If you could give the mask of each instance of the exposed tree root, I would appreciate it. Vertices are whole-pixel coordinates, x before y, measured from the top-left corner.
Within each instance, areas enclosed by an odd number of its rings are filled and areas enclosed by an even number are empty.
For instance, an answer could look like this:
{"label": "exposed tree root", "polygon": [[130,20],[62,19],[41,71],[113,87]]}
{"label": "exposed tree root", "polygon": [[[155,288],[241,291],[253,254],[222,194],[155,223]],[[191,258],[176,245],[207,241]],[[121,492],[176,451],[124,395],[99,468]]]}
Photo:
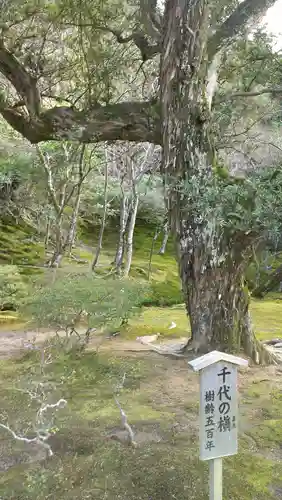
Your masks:
{"label": "exposed tree root", "polygon": [[[187,343],[183,343],[162,345],[158,345],[146,342],[143,337],[142,343],[150,347],[150,350],[164,356],[171,356],[175,358],[185,358],[189,356],[189,354],[201,355],[207,352],[207,349],[203,349],[197,344],[192,341],[190,338]],[[244,349],[245,354],[252,360],[254,364],[259,365],[282,364],[282,354],[273,352],[270,348],[253,337],[252,342],[245,342]]]}

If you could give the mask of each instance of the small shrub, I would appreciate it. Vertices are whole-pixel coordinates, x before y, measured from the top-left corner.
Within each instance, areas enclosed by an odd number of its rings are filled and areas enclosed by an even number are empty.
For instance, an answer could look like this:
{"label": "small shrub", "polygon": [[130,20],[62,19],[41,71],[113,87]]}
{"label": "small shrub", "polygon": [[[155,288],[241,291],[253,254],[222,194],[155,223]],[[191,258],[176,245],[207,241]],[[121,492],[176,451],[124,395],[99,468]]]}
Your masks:
{"label": "small shrub", "polygon": [[37,327],[48,327],[65,330],[69,327],[83,324],[87,330],[94,328],[101,328],[106,325],[117,326],[122,320],[126,320],[131,315],[138,312],[142,305],[144,298],[144,286],[131,280],[105,279],[89,274],[71,274],[46,287],[37,288],[27,302],[25,306],[25,313],[29,315]]}
{"label": "small shrub", "polygon": [[282,254],[280,253],[272,255],[268,252],[267,252],[261,256],[258,264],[254,262],[251,262],[247,270],[245,278],[249,289],[253,290],[258,287],[260,287],[267,283],[272,273],[274,273],[278,267],[282,266]]}
{"label": "small shrub", "polygon": [[0,311],[6,311],[10,310],[15,311],[19,309],[27,295],[28,290],[27,285],[23,282],[17,266],[9,265],[0,266]]}

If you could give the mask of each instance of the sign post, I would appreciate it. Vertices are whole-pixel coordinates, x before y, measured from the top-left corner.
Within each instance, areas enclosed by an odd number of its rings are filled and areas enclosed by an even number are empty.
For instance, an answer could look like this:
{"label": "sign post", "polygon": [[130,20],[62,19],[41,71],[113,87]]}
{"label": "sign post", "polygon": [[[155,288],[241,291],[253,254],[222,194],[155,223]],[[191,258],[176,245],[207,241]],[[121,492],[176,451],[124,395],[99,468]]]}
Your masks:
{"label": "sign post", "polygon": [[237,389],[237,370],[238,366],[248,366],[248,360],[217,351],[213,351],[188,363],[195,371],[200,373],[200,460],[204,461],[209,460],[210,475],[209,492],[209,500],[222,500],[222,457],[234,455],[238,453],[238,412]]}

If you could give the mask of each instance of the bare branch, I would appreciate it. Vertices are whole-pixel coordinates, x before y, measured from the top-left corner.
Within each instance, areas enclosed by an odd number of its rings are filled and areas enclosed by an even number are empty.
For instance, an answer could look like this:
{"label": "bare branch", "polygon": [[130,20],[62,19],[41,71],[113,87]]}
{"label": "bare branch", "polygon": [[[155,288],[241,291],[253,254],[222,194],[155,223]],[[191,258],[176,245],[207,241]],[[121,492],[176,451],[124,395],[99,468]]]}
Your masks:
{"label": "bare branch", "polygon": [[161,48],[160,37],[158,39],[158,43],[152,45],[148,40],[145,34],[141,31],[135,31],[131,34],[127,36],[123,36],[122,32],[118,30],[111,28],[107,26],[102,26],[91,23],[67,23],[68,26],[83,27],[90,27],[94,29],[110,33],[114,35],[118,43],[123,44],[128,43],[132,41],[140,51],[142,58],[143,62],[144,62],[154,57],[156,54],[161,52]]}
{"label": "bare branch", "polygon": [[[31,443],[37,444],[45,448],[48,456],[50,457],[54,455],[50,445],[46,442],[49,438],[51,434],[47,429],[46,431],[38,430],[36,432],[36,436],[33,438],[28,438],[21,436],[17,434],[7,425],[0,423],[0,427],[8,431],[12,435],[15,440],[27,443],[28,444],[33,444]],[[57,409],[64,408],[67,403],[65,400],[61,399],[56,403],[43,405],[39,410],[37,414],[37,424],[42,426],[43,422],[43,414],[49,409]]]}
{"label": "bare branch", "polygon": [[6,430],[12,435],[15,440],[27,443],[28,444],[33,444],[31,443],[37,444],[43,446],[46,450],[49,457],[53,456],[53,453],[51,448],[50,445],[45,442],[45,441],[51,436],[47,434],[43,436],[44,435],[38,435],[35,437],[30,439],[28,438],[17,435],[10,427],[0,423],[0,427],[1,427]]}
{"label": "bare branch", "polygon": [[208,53],[211,60],[217,52],[224,46],[229,45],[236,37],[242,33],[247,24],[251,24],[253,25],[259,21],[261,17],[263,17],[269,8],[274,5],[276,0],[245,0],[240,3],[234,12],[223,23],[209,40],[208,45]]}
{"label": "bare branch", "polygon": [[[121,417],[122,426],[126,431],[128,434],[129,444],[134,447],[138,446],[137,445],[134,439],[134,433],[131,427],[128,423],[127,417],[118,400],[116,396],[114,396],[115,401],[120,411]],[[123,389],[126,378],[126,373],[124,373],[121,383],[117,385],[115,391],[118,392]]]}
{"label": "bare branch", "polygon": [[[150,44],[145,34],[140,31],[135,31],[130,35],[124,38],[120,31],[108,28],[98,27],[95,28],[112,33],[115,36],[118,43],[124,44],[133,41],[134,43],[140,51],[142,58],[143,62],[144,62],[154,57],[156,54],[161,52],[160,35],[157,39],[158,43],[154,45]],[[152,38],[156,39],[156,35]]]}
{"label": "bare branch", "polygon": [[37,423],[39,424],[43,424],[44,422],[44,414],[50,409],[59,409],[63,408],[67,405],[67,401],[63,399],[60,399],[57,403],[51,404],[46,404],[41,407],[38,411],[37,416]]}
{"label": "bare branch", "polygon": [[120,411],[121,415],[121,420],[123,428],[127,431],[130,445],[134,447],[136,447],[137,444],[136,443],[134,440],[134,433],[130,425],[128,424],[127,417],[119,402],[115,396],[115,401]]}
{"label": "bare branch", "polygon": [[271,88],[265,88],[257,91],[243,92],[237,92],[232,94],[228,94],[216,101],[219,102],[224,102],[228,99],[241,98],[254,97],[259,96],[265,94],[279,95],[282,94],[282,88],[275,88],[269,87]]}

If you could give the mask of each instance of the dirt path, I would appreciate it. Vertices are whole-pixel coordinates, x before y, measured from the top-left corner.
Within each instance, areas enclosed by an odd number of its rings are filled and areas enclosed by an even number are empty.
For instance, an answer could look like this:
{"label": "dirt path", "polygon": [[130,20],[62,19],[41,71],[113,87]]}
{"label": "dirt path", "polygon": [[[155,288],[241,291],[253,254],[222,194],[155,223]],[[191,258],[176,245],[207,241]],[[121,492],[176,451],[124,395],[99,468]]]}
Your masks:
{"label": "dirt path", "polygon": [[[38,331],[21,329],[12,329],[0,331],[0,358],[7,358],[23,354],[28,348],[34,344],[39,345],[43,343],[54,336],[54,331],[46,330],[42,330]],[[123,354],[127,352],[137,352],[151,351],[150,346],[141,343],[135,340],[127,340],[120,337],[116,338],[108,338],[97,335],[90,340],[89,349],[94,350],[98,347],[100,351],[109,350],[113,350],[117,353]],[[181,343],[187,340],[185,337],[180,339],[165,339],[165,344],[167,345]]]}
{"label": "dirt path", "polygon": [[19,354],[22,354],[29,344],[33,342],[36,337],[36,343],[42,343],[52,335],[52,332],[48,331],[40,331],[40,332],[24,330],[14,329],[9,329],[11,330],[0,331],[0,358],[5,358],[12,357]]}

